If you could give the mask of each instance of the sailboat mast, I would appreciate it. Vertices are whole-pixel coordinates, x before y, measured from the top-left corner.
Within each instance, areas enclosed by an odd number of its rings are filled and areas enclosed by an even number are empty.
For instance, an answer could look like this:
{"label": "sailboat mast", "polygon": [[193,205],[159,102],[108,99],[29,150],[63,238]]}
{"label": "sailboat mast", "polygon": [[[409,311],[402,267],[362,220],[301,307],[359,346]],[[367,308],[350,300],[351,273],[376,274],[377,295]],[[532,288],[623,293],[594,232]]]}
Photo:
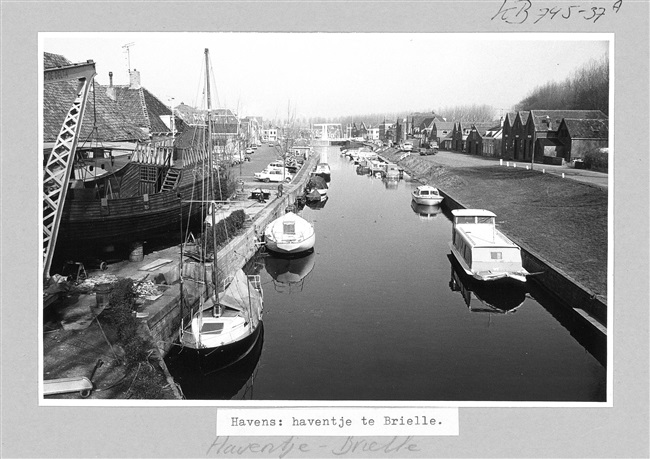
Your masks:
{"label": "sailboat mast", "polygon": [[216,211],[215,206],[214,181],[213,176],[214,175],[213,160],[212,132],[211,113],[210,75],[209,49],[205,48],[206,82],[207,116],[208,140],[209,176],[211,220],[212,237],[213,247],[213,264],[212,275],[215,293],[215,303],[218,303],[219,296],[217,280],[217,251],[216,240],[215,215]]}

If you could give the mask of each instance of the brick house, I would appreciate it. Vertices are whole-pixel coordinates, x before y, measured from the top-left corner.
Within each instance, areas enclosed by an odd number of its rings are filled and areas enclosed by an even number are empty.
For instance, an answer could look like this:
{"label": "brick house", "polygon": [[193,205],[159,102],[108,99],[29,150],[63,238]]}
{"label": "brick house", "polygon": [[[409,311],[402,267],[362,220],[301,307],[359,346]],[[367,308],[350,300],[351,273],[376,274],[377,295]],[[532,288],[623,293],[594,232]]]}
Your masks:
{"label": "brick house", "polygon": [[533,141],[532,136],[526,130],[526,125],[530,116],[530,111],[520,111],[517,112],[509,134],[508,142],[511,149],[506,152],[505,158],[522,161],[529,159],[532,149]]}
{"label": "brick house", "polygon": [[430,141],[436,140],[442,149],[442,139],[443,139],[451,135],[455,124],[455,122],[439,121],[434,121],[429,138],[429,142]]}
{"label": "brick house", "polygon": [[503,125],[499,124],[490,128],[486,130],[485,134],[482,140],[482,155],[489,157],[499,157],[502,153],[502,141]]}
{"label": "brick house", "polygon": [[514,143],[514,136],[512,132],[514,124],[517,114],[516,112],[508,112],[505,117],[502,124],[502,136],[501,151],[500,156],[505,159],[513,159]]}
{"label": "brick house", "polygon": [[578,159],[584,159],[586,153],[591,150],[608,147],[608,119],[585,119],[563,118],[557,131],[557,138],[564,146],[564,154],[563,159],[568,162]]}
{"label": "brick house", "polygon": [[488,130],[492,127],[492,123],[472,123],[469,128],[465,142],[465,151],[470,154],[477,155],[482,155],[483,151],[483,138]]}
{"label": "brick house", "polygon": [[527,143],[534,147],[525,152],[524,160],[530,161],[533,153],[535,162],[560,163],[568,154],[564,151],[568,146],[558,139],[558,130],[563,119],[606,120],[607,116],[601,110],[532,110],[524,128],[524,132]]}

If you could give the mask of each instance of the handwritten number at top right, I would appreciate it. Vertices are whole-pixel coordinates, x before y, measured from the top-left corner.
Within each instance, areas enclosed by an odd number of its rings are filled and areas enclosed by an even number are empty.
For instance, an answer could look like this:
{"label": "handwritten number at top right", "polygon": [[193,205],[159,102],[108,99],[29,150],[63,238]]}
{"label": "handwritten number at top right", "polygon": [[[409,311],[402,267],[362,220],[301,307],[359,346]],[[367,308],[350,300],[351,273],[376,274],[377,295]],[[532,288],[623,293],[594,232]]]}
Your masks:
{"label": "handwritten number at top right", "polygon": [[[536,24],[544,19],[553,20],[558,16],[565,20],[572,18],[581,18],[587,21],[596,22],[607,13],[608,9],[604,7],[594,7],[584,6],[579,3],[568,5],[537,8],[534,7],[532,0],[503,0],[501,6],[495,15],[490,20],[498,19],[509,24],[523,24],[530,18],[535,18],[533,23]],[[614,13],[618,13],[624,0],[617,0],[612,4],[611,9]]]}

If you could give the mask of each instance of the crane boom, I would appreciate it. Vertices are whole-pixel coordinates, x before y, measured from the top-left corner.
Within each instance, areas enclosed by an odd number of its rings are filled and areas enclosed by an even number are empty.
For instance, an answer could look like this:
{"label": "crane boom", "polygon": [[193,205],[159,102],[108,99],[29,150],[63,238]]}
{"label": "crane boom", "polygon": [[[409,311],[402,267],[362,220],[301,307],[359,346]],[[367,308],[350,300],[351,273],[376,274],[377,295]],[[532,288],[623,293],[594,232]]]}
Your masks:
{"label": "crane boom", "polygon": [[70,65],[44,70],[44,83],[76,79],[78,83],[75,99],[65,118],[51,153],[44,168],[43,183],[43,252],[44,262],[43,271],[44,277],[48,278],[69,182],[73,167],[74,159],[90,86],[96,73],[94,61],[87,61],[86,63]]}

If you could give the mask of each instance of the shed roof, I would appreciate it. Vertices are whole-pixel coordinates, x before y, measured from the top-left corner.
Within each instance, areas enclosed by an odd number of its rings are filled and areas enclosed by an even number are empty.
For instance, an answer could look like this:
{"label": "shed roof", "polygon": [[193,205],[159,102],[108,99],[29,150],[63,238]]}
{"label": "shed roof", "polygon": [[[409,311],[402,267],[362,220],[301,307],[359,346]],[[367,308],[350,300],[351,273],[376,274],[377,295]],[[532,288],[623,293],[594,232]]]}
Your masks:
{"label": "shed roof", "polygon": [[601,110],[532,110],[531,113],[532,118],[536,131],[552,130],[556,131],[559,127],[563,118],[580,119],[607,119],[607,116]]}
{"label": "shed roof", "polygon": [[471,131],[475,129],[478,133],[479,135],[483,136],[489,129],[492,125],[492,123],[472,123],[470,127]]}
{"label": "shed roof", "polygon": [[564,146],[564,145],[561,141],[556,138],[541,138],[537,139],[537,142],[542,146]]}
{"label": "shed roof", "polygon": [[608,138],[608,119],[580,119],[564,118],[563,120],[572,139],[604,139]]}
{"label": "shed roof", "polygon": [[453,129],[455,123],[454,122],[442,121],[434,121],[433,126],[435,126],[437,130],[449,130]]}

